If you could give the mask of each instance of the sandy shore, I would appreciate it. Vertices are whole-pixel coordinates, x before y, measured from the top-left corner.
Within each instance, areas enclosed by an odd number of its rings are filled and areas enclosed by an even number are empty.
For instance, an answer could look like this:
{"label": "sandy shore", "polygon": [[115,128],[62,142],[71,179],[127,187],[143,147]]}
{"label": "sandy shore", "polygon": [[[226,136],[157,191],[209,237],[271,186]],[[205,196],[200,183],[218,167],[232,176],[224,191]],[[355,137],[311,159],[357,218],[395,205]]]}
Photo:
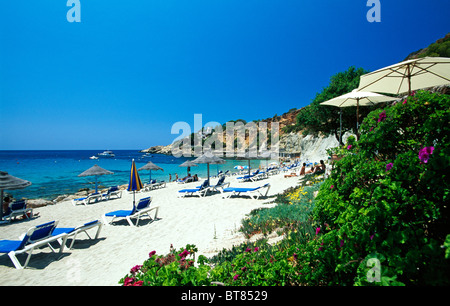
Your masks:
{"label": "sandy shore", "polygon": [[[112,225],[104,225],[97,240],[89,240],[85,234],[79,234],[72,250],[65,248],[63,254],[55,254],[47,247],[33,252],[28,268],[21,270],[16,270],[7,254],[0,254],[0,273],[2,277],[2,285],[86,285],[90,286],[103,285],[118,285],[118,281],[129,272],[130,268],[143,262],[148,257],[148,253],[154,250],[159,254],[168,254],[171,243],[177,249],[189,244],[196,244],[200,254],[211,256],[224,248],[229,248],[246,240],[238,230],[242,219],[252,210],[259,207],[269,207],[275,204],[264,204],[273,201],[273,196],[298,183],[298,177],[284,178],[284,172],[256,182],[246,183],[239,183],[235,177],[227,177],[226,182],[230,182],[232,187],[253,187],[271,183],[268,198],[255,200],[248,197],[233,197],[229,199],[223,199],[220,193],[210,194],[202,198],[196,197],[178,198],[178,190],[198,186],[199,182],[185,184],[169,183],[165,188],[144,192],[136,193],[136,200],[149,196],[153,197],[151,206],[159,206],[158,220],[151,222],[147,219],[142,219],[138,227],[130,227],[127,222],[116,222]],[[60,221],[58,227],[74,227],[96,219],[101,220],[105,213],[121,209],[131,209],[133,194],[123,191],[122,198],[85,205],[73,206],[70,200],[58,204],[34,209],[40,215],[28,221],[16,221],[0,227],[0,239],[16,240],[30,227],[54,220]],[[89,231],[91,238],[95,235],[96,228]],[[26,258],[22,255],[19,259],[23,263]],[[212,184],[216,183],[217,179],[212,179]]]}

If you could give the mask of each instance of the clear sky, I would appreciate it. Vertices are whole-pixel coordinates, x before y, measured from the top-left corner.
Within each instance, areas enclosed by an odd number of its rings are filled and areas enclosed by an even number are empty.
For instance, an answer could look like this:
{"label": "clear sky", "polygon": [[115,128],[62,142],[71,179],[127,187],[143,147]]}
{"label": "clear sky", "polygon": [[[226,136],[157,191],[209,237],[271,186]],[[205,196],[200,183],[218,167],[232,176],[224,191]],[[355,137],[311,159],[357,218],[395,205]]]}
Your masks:
{"label": "clear sky", "polygon": [[331,76],[352,66],[372,71],[403,60],[408,54],[429,45],[450,32],[450,1],[381,0],[381,22],[369,23],[366,17],[369,8],[365,0],[320,1],[280,0],[121,0],[80,0],[81,22],[67,22],[67,0],[0,0],[0,150],[17,149],[143,149],[151,146],[170,144],[178,135],[171,135],[171,126],[179,120],[194,126],[194,114],[203,114],[203,125],[209,121],[224,122],[239,119],[252,120],[266,118],[308,105],[318,92],[327,85]]}

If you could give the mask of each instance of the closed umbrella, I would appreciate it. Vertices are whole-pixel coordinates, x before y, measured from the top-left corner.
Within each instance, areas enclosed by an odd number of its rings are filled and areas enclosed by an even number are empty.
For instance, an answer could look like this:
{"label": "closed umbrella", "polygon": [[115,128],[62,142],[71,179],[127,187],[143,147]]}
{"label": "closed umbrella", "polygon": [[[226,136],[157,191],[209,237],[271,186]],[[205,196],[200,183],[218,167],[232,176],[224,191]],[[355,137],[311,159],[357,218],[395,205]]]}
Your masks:
{"label": "closed umbrella", "polygon": [[450,83],[450,58],[438,57],[423,57],[425,58],[414,59],[401,62],[375,71],[361,76],[358,91],[366,91],[397,94],[408,93],[409,96],[413,90],[448,84]]}
{"label": "closed umbrella", "polygon": [[31,182],[18,178],[8,174],[7,172],[1,171],[0,172],[0,220],[4,219],[3,218],[3,194],[4,190],[11,190],[22,189],[31,185]]}
{"label": "closed umbrella", "polygon": [[97,180],[98,176],[105,175],[113,174],[114,173],[110,171],[102,168],[97,165],[95,165],[78,175],[79,177],[90,176],[95,176],[95,193],[99,192],[98,191],[98,184]]}
{"label": "closed umbrella", "polygon": [[342,107],[350,107],[357,106],[356,116],[357,136],[359,139],[359,132],[358,134],[359,124],[359,106],[370,106],[374,105],[378,103],[390,101],[395,100],[395,98],[371,92],[367,92],[359,91],[356,89],[351,92],[329,100],[319,104],[324,105],[333,106],[341,108],[340,117],[340,136],[339,143],[341,143],[342,125]]}
{"label": "closed umbrella", "polygon": [[128,186],[127,191],[133,191],[133,207],[135,204],[135,193],[136,191],[140,191],[143,187],[143,185],[140,178],[137,170],[136,167],[134,159],[133,158],[130,173],[130,177]]}
{"label": "closed umbrella", "polygon": [[217,157],[210,152],[207,152],[202,155],[194,160],[192,162],[196,164],[207,164],[207,168],[208,182],[209,185],[210,172],[209,169],[209,165],[212,164],[222,164],[226,163],[226,161],[218,157]]}
{"label": "closed umbrella", "polygon": [[138,171],[145,170],[150,170],[149,183],[151,182],[151,171],[154,170],[160,170],[165,171],[162,168],[156,165],[150,161],[147,164],[142,167],[138,169]]}

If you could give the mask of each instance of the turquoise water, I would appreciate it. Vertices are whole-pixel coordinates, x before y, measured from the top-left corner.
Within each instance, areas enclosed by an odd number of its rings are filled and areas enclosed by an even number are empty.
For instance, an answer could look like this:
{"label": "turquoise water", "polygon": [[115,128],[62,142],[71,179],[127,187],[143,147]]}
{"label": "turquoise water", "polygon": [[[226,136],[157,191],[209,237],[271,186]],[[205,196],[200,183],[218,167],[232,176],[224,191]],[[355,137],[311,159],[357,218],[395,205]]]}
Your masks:
{"label": "turquoise water", "polygon": [[[174,180],[176,172],[180,178],[186,176],[187,168],[178,166],[189,159],[193,160],[195,158],[176,158],[170,155],[154,154],[150,157],[146,157],[136,150],[112,150],[115,154],[115,158],[107,157],[100,157],[96,161],[88,158],[104,151],[99,150],[37,151],[29,150],[25,151],[0,151],[0,171],[5,171],[16,177],[30,181],[33,185],[21,190],[6,190],[5,192],[11,194],[17,199],[23,197],[32,199],[37,198],[53,199],[62,194],[69,194],[77,192],[81,188],[94,188],[95,177],[78,177],[78,175],[96,164],[105,169],[113,172],[115,174],[99,176],[98,183],[100,188],[104,188],[128,183],[132,159],[134,159],[138,169],[150,161],[164,169],[151,172],[152,179],[169,181],[169,174]],[[238,165],[248,165],[248,161],[228,160],[224,165],[210,165],[210,175],[214,175],[220,170],[237,171],[233,168]],[[191,167],[191,175],[196,174],[201,177],[205,177],[207,173],[207,164],[199,164],[198,167]],[[139,172],[142,182],[147,182],[151,174],[147,169]],[[256,169],[260,165],[266,165],[267,161],[256,161],[251,161],[251,167]]]}

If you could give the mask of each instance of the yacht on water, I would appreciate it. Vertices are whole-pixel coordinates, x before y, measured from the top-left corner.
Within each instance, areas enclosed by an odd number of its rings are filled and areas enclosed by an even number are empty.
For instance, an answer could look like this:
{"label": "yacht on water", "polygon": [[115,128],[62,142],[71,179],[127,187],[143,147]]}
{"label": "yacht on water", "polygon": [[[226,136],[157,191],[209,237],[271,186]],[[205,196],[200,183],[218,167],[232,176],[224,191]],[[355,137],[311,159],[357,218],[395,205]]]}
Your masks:
{"label": "yacht on water", "polygon": [[115,157],[115,154],[111,151],[109,150],[107,150],[101,153],[98,153],[98,156],[107,157]]}

